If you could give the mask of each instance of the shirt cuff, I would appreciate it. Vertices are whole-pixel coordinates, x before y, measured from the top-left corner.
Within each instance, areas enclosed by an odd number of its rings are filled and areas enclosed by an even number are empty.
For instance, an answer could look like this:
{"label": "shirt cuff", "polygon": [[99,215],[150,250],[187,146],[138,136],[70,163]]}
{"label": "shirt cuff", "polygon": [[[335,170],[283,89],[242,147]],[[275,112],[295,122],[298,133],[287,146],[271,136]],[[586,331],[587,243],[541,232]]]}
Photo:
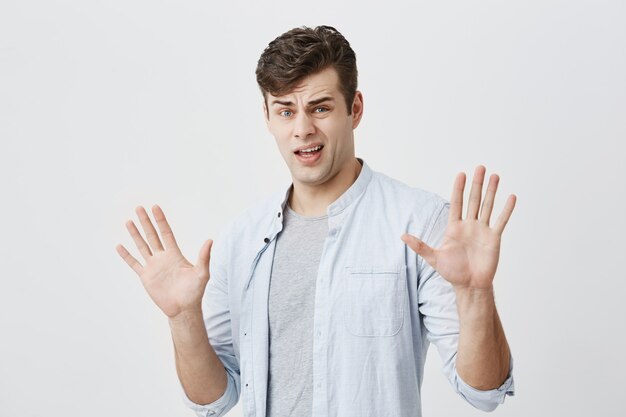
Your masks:
{"label": "shirt cuff", "polygon": [[178,384],[181,397],[185,405],[194,411],[198,417],[221,417],[232,408],[232,406],[228,407],[233,397],[237,398],[236,387],[227,371],[227,386],[225,392],[221,397],[211,403],[202,405],[203,404],[198,404],[189,399],[180,382]]}
{"label": "shirt cuff", "polygon": [[515,392],[514,387],[514,381],[512,373],[513,367],[513,359],[511,355],[510,360],[508,377],[500,387],[490,390],[479,390],[466,383],[458,374],[455,367],[454,375],[457,391],[466,401],[476,408],[485,411],[491,411],[504,402],[506,396],[514,396]]}

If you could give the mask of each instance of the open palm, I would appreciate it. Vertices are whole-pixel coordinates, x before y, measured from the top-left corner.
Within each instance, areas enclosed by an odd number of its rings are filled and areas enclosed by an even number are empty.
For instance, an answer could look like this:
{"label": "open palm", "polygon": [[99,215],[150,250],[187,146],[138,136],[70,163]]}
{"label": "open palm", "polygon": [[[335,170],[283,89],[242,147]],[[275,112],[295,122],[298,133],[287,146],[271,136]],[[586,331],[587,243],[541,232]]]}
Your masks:
{"label": "open palm", "polygon": [[117,245],[116,249],[118,253],[139,276],[144,287],[152,299],[163,312],[170,318],[174,317],[182,312],[201,308],[201,302],[209,276],[210,251],[213,241],[209,239],[205,242],[200,251],[196,265],[191,264],[182,254],[164,214],[159,206],[155,205],[152,210],[163,239],[162,243],[144,208],[139,206],[136,210],[149,243],[145,241],[131,220],[125,223],[137,247],[145,261],[145,265],[141,265],[122,245]]}
{"label": "open palm", "polygon": [[495,173],[491,175],[486,193],[481,207],[482,188],[486,169],[481,165],[476,168],[469,198],[466,218],[462,220],[463,198],[466,178],[464,173],[459,173],[456,178],[451,198],[448,222],[441,245],[436,249],[431,247],[413,235],[404,233],[400,238],[436,270],[441,276],[457,288],[476,288],[491,289],[499,258],[501,236],[515,206],[516,196],[512,194],[507,200],[504,208],[493,227],[489,225],[499,178]]}

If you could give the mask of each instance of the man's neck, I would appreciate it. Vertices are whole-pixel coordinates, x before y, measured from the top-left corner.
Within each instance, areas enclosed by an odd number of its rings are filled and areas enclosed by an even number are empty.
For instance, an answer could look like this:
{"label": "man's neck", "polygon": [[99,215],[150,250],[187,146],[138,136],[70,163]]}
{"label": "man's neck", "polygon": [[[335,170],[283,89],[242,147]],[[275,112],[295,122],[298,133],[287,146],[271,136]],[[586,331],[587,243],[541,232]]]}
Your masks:
{"label": "man's neck", "polygon": [[353,164],[339,172],[335,177],[323,184],[318,186],[310,186],[294,183],[288,201],[291,208],[297,213],[303,216],[312,217],[317,217],[326,215],[328,206],[338,199],[356,180],[361,172],[362,166],[360,162],[355,158]]}

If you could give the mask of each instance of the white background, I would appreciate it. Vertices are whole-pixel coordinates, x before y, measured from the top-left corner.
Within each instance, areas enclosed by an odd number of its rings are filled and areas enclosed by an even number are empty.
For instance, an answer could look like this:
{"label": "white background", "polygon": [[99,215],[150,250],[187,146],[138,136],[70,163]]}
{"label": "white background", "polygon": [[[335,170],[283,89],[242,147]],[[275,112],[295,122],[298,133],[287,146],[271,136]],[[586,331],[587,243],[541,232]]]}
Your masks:
{"label": "white background", "polygon": [[[114,251],[119,242],[140,258],[124,225],[138,206],[162,205],[184,254],[195,264],[201,244],[218,233],[227,220],[291,179],[265,123],[254,72],[261,50],[278,35],[296,26],[333,25],[345,35],[358,55],[359,89],[364,93],[365,115],[355,134],[357,154],[375,170],[449,198],[455,175],[461,170],[470,175],[479,163],[502,176],[495,211],[498,215],[508,194],[515,193],[519,200],[504,235],[496,285],[497,303],[515,360],[516,392],[492,416],[623,416],[626,411],[623,399],[626,342],[624,335],[626,168],[623,143],[626,138],[626,3],[622,1],[533,1],[341,2],[311,2],[105,1],[1,1],[0,6],[0,221],[0,416],[192,416],[179,399],[169,328],[162,312],[152,303],[136,275]],[[441,373],[441,363],[434,348],[429,355],[423,390],[424,416],[483,416],[454,393]],[[241,416],[240,404],[228,416]]]}

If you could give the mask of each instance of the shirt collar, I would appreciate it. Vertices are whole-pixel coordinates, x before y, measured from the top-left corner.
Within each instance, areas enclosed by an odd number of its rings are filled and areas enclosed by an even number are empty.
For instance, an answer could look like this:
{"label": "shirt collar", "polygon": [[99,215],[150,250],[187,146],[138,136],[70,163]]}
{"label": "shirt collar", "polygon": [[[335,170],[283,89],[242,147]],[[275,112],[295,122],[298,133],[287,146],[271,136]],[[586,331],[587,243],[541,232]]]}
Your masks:
{"label": "shirt collar", "polygon": [[[364,192],[372,177],[372,171],[368,164],[361,158],[357,157],[356,159],[361,163],[362,167],[358,177],[349,188],[332,203],[327,207],[327,213],[329,217],[340,213],[346,208]],[[293,182],[289,182],[291,183],[286,187],[286,191],[284,192],[282,202],[279,204],[278,209],[279,217],[281,216],[285,209],[286,204],[288,200],[289,194],[293,186]]]}

